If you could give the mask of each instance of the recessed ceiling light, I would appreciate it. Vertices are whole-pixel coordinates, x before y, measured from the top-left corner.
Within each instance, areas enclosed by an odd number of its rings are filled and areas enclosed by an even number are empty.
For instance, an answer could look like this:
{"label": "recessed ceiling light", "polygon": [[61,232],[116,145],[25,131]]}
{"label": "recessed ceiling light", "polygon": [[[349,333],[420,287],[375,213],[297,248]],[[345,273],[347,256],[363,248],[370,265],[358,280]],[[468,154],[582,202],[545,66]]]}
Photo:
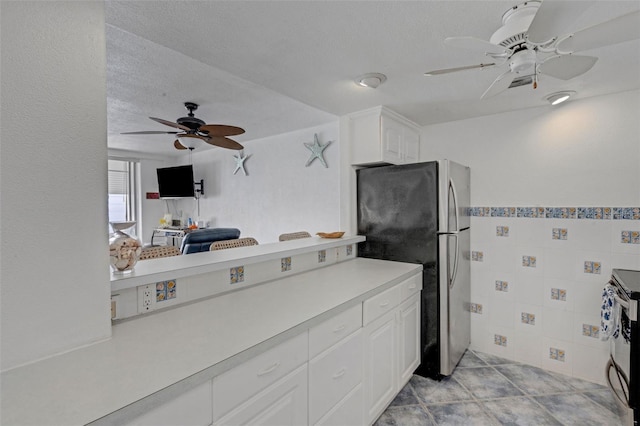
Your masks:
{"label": "recessed ceiling light", "polygon": [[378,73],[368,73],[360,76],[355,79],[356,84],[365,87],[373,88],[377,88],[381,84],[385,82],[387,78],[384,74]]}
{"label": "recessed ceiling light", "polygon": [[561,92],[557,92],[547,95],[544,99],[551,103],[551,105],[557,105],[567,100],[577,92],[574,91],[559,91]]}

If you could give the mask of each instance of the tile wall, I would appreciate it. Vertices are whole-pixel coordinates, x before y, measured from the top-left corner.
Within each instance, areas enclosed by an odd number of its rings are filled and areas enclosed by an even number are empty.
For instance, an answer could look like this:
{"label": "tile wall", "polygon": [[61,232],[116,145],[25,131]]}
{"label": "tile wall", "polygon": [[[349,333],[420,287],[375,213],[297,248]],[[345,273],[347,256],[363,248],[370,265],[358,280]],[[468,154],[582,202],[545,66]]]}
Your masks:
{"label": "tile wall", "polygon": [[604,367],[608,358],[609,344],[600,340],[599,331],[602,288],[609,279],[612,268],[640,269],[640,207],[472,207],[471,211],[471,282],[472,348],[535,366],[604,384]]}

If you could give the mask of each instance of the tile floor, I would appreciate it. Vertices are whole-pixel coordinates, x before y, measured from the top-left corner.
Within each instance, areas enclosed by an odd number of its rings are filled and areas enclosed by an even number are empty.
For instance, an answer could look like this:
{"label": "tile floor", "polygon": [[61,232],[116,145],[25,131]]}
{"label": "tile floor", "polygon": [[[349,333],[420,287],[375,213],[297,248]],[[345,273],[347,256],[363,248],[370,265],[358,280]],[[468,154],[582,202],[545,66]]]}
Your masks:
{"label": "tile floor", "polygon": [[586,426],[621,425],[621,421],[615,413],[615,402],[608,388],[582,380],[565,376],[468,349],[452,376],[439,382],[418,376],[413,377],[373,426],[482,425],[575,425]]}

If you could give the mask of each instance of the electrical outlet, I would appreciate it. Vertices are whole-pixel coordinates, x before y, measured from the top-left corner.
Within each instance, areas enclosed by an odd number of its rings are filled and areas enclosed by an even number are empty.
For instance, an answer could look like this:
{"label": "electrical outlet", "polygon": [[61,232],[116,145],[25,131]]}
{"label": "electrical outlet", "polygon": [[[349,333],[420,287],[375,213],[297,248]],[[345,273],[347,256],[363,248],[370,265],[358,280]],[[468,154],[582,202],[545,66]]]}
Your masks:
{"label": "electrical outlet", "polygon": [[155,284],[147,284],[149,285],[138,286],[138,313],[143,313],[148,312],[154,310],[155,306]]}

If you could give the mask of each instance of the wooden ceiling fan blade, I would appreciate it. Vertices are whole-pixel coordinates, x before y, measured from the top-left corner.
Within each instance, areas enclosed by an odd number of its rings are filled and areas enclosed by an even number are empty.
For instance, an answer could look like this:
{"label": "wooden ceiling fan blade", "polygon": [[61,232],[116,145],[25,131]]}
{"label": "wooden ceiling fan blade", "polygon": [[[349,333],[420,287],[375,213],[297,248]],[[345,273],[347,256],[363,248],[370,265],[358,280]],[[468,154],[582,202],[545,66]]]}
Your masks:
{"label": "wooden ceiling fan blade", "polygon": [[494,44],[478,38],[467,36],[461,37],[449,37],[444,40],[444,44],[448,46],[481,52],[487,55],[506,55],[512,52],[510,50],[502,46]]}
{"label": "wooden ceiling fan blade", "polygon": [[542,44],[560,35],[567,34],[567,30],[587,8],[591,7],[596,2],[583,2],[556,0],[543,0],[536,13],[527,31],[527,40],[532,43],[537,44]]}
{"label": "wooden ceiling fan blade", "polygon": [[174,142],[174,147],[179,150],[184,150],[189,149],[183,145],[182,144],[177,138]]}
{"label": "wooden ceiling fan blade", "polygon": [[135,132],[123,132],[119,134],[177,134],[181,132],[160,131],[137,131]]}
{"label": "wooden ceiling fan blade", "polygon": [[200,126],[198,130],[200,132],[205,133],[209,136],[234,136],[239,135],[245,133],[245,130],[239,127],[226,125],[212,124],[205,124],[207,125]]}
{"label": "wooden ceiling fan blade", "polygon": [[189,131],[191,130],[189,127],[163,119],[152,117],[148,117],[151,119],[162,124],[172,127],[180,129],[185,131]]}
{"label": "wooden ceiling fan blade", "polygon": [[245,147],[233,140],[223,136],[213,136],[208,138],[202,138],[209,144],[224,148],[235,150],[241,150]]}
{"label": "wooden ceiling fan blade", "polygon": [[467,70],[474,69],[480,69],[495,66],[497,63],[489,63],[485,64],[482,64],[466,66],[435,70],[426,72],[423,74],[426,76],[432,76],[450,73]]}
{"label": "wooden ceiling fan blade", "polygon": [[515,74],[509,70],[504,73],[498,76],[481,97],[481,99],[486,99],[490,97],[494,96],[508,89],[515,77]]}
{"label": "wooden ceiling fan blade", "polygon": [[594,66],[598,59],[597,57],[576,55],[562,55],[549,58],[539,65],[538,70],[541,74],[549,75],[549,76],[563,80],[568,80],[577,76],[585,73],[591,69]]}
{"label": "wooden ceiling fan blade", "polygon": [[612,45],[631,40],[640,39],[640,10],[617,17],[617,18],[580,30],[558,44],[558,50],[565,52],[574,52],[592,49]]}

